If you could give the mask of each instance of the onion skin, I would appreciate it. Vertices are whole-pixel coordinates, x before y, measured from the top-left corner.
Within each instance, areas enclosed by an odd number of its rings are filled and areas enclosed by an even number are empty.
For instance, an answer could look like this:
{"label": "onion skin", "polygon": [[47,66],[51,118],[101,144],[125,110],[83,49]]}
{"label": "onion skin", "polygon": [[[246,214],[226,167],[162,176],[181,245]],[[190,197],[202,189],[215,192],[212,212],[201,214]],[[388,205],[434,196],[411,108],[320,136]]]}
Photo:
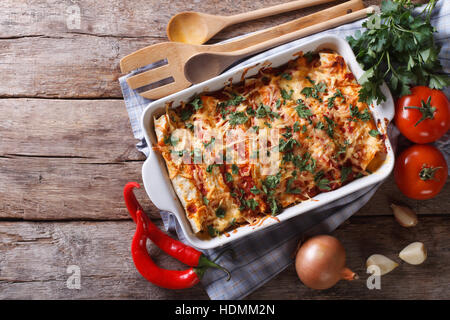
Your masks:
{"label": "onion skin", "polygon": [[301,247],[297,253],[295,264],[297,273],[301,281],[307,286],[313,289],[322,290],[333,287],[340,279],[351,280],[357,279],[357,275],[349,269],[345,267],[346,254],[343,246],[339,240],[329,235],[319,235],[307,240]]}

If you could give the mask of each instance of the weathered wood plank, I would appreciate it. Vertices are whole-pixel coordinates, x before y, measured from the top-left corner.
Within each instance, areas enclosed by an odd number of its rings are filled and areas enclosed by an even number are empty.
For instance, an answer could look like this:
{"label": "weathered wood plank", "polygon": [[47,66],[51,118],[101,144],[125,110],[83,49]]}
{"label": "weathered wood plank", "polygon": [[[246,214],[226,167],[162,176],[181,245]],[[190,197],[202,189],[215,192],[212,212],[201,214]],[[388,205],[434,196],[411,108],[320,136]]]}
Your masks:
{"label": "weathered wood plank", "polygon": [[[123,298],[150,299],[166,298],[171,299],[193,298],[208,298],[200,286],[184,291],[170,291],[158,288],[147,283],[135,269],[131,257],[130,250],[131,240],[135,229],[134,222],[96,222],[40,223],[4,222],[0,223],[0,299],[119,299]],[[80,267],[81,275],[81,289],[67,289],[66,282],[69,276],[66,272],[68,265],[76,265]],[[158,248],[153,247],[150,251],[156,263],[173,268],[181,269],[186,267],[176,261],[161,253]]]}
{"label": "weathered wood plank", "polygon": [[[0,158],[0,218],[14,218],[28,220],[71,220],[75,219],[102,220],[130,219],[122,197],[123,187],[128,181],[137,181],[141,183],[141,162],[95,163],[89,163],[78,159],[52,158],[16,157],[14,158]],[[146,208],[147,212],[158,213],[156,209],[147,198],[144,191],[140,191],[141,193],[139,197]]]}
{"label": "weathered wood plank", "polygon": [[2,74],[2,81],[0,85],[0,97],[19,97],[86,98],[110,97],[117,98],[122,97],[118,80],[120,75],[119,60],[124,56],[138,49],[157,42],[155,39],[135,39],[131,40],[111,37],[94,37],[86,35],[72,35],[66,38],[51,38],[44,36],[0,40],[0,70]]}
{"label": "weathered wood plank", "polygon": [[125,105],[122,100],[63,100],[41,99],[0,99],[0,156],[26,155],[30,156],[79,157],[78,162],[93,162],[110,163],[137,160],[145,160],[145,156],[136,149],[135,145],[137,141],[133,136]]}
{"label": "weathered wood plank", "polygon": [[[188,290],[172,291],[158,288],[146,282],[135,270],[130,255],[129,248],[134,229],[133,222],[68,222],[64,223],[0,222],[0,299],[36,298],[45,299],[190,299],[207,299],[206,294],[200,286]],[[360,275],[360,279],[351,283],[341,282],[333,288],[325,291],[314,291],[307,288],[298,280],[294,268],[290,267],[247,298],[252,299],[450,299],[450,246],[448,239],[450,224],[448,217],[422,217],[418,225],[411,229],[402,228],[391,217],[354,217],[333,233],[342,241],[347,251],[348,266]],[[423,241],[428,249],[428,259],[423,265],[417,266],[408,265],[404,263],[390,274],[382,277],[380,290],[369,290],[366,286],[365,259],[373,253],[382,253],[399,262],[397,255],[401,249],[412,241]],[[81,290],[66,289],[67,276],[66,269],[68,265],[78,265],[81,269]],[[158,264],[167,268],[180,269],[184,267],[151,245],[150,252]]]}
{"label": "weathered wood plank", "polygon": [[[99,1],[79,0],[73,3],[61,0],[52,1],[50,5],[48,1],[40,0],[26,3],[12,0],[4,0],[2,4],[2,17],[0,17],[0,37],[37,36],[35,35],[57,36],[66,35],[72,33],[80,33],[100,36],[131,37],[149,37],[166,38],[166,26],[171,16],[183,11],[196,11],[219,15],[232,15],[262,8],[282,3],[288,1],[278,0],[252,1],[248,0],[224,1],[175,1],[165,0],[159,1],[153,0],[147,1],[143,0],[127,1],[114,0],[110,1]],[[279,24],[342,2],[345,0],[337,0],[336,2],[292,12],[281,15],[235,25],[218,35],[217,39],[224,39],[249,32],[272,25]],[[77,6],[80,11],[79,28],[75,18],[76,14]],[[364,0],[367,5],[381,2],[378,0]]]}

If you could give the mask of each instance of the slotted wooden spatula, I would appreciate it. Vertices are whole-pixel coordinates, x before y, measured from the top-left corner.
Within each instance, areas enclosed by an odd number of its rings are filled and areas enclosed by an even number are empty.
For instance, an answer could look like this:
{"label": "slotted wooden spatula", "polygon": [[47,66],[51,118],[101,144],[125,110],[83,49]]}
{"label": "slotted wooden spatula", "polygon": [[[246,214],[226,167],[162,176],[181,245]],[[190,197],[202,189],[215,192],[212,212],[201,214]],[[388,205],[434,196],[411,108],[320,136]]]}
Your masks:
{"label": "slotted wooden spatula", "polygon": [[[141,49],[121,59],[120,64],[122,73],[127,73],[150,64],[157,63],[159,67],[139,73],[128,78],[127,83],[133,89],[138,89],[139,94],[148,99],[158,99],[186,88],[192,84],[185,76],[185,65],[192,56],[204,53],[230,53],[248,48],[248,55],[263,51],[278,45],[343,24],[360,19],[366,16],[368,12],[364,8],[362,0],[353,0],[318,12],[278,26],[273,27],[227,43],[211,45],[195,45],[173,42],[164,42]],[[204,70],[210,77],[218,74],[217,71]],[[164,60],[167,64],[161,65]]]}

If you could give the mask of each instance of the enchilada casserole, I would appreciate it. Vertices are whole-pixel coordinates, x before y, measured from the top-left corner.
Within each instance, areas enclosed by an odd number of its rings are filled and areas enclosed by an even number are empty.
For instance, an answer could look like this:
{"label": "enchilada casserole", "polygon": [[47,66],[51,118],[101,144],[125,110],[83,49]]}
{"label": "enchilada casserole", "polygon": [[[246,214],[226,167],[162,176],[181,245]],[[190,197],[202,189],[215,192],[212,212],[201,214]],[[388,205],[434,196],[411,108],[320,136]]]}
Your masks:
{"label": "enchilada casserole", "polygon": [[222,91],[201,94],[175,108],[167,104],[165,114],[154,119],[157,144],[153,146],[165,159],[169,176],[194,231],[215,236],[246,223],[256,223],[265,217],[278,215],[283,208],[310,199],[320,193],[333,190],[358,178],[373,173],[386,158],[385,135],[378,131],[367,104],[358,101],[360,86],[340,55],[330,51],[324,50],[319,52],[298,53],[298,57],[283,66],[274,68],[269,66],[260,69],[258,74],[235,85],[230,83]]}

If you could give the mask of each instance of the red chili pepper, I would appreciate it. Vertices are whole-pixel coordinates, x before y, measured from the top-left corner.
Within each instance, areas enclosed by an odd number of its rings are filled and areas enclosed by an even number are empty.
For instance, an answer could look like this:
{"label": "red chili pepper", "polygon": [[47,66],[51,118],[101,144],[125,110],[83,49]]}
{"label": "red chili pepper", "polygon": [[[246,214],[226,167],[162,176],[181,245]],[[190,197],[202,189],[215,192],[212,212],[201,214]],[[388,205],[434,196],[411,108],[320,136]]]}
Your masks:
{"label": "red chili pepper", "polygon": [[[203,253],[170,237],[157,228],[144,213],[133,192],[133,188],[140,188],[139,184],[135,182],[129,182],[124,189],[124,194],[125,202],[131,216],[137,225],[137,227],[132,244],[132,256],[137,269],[147,280],[161,287],[172,289],[178,289],[191,287],[199,282],[207,268],[212,267],[224,270],[230,278],[230,273],[224,268],[204,256]],[[182,271],[166,270],[158,267],[151,259],[146,248],[146,242],[147,238],[151,240],[160,248],[169,255],[190,266],[196,268],[192,268]]]}

